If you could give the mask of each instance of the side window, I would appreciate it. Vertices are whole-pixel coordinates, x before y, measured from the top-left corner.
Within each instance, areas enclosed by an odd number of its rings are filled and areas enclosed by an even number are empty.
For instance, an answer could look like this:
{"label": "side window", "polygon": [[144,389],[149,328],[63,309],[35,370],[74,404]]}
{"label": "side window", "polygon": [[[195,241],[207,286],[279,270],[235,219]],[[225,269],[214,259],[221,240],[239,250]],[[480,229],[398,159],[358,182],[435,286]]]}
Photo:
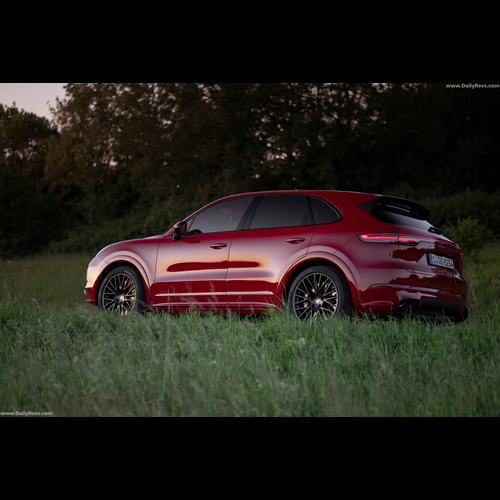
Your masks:
{"label": "side window", "polygon": [[327,203],[315,197],[311,197],[310,199],[313,213],[314,221],[317,225],[321,224],[325,224],[337,222],[341,219],[340,215]]}
{"label": "side window", "polygon": [[253,200],[253,196],[225,201],[217,204],[199,213],[192,221],[189,227],[188,235],[192,235],[232,231],[236,230],[243,216]]}
{"label": "side window", "polygon": [[264,196],[261,201],[250,226],[250,229],[262,229],[284,227],[304,226],[309,224],[307,210],[306,198],[302,196],[284,195],[278,196]]}

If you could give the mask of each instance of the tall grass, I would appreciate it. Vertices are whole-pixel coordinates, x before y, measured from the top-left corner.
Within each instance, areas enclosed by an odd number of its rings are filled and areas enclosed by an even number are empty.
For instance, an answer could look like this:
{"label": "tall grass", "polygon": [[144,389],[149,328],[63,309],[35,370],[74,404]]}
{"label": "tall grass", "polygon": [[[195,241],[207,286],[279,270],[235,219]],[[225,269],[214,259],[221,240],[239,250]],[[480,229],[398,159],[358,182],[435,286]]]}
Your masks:
{"label": "tall grass", "polygon": [[17,302],[59,306],[72,306],[85,303],[86,297],[83,292],[86,282],[86,269],[93,256],[89,254],[68,254],[66,255],[47,255],[19,260],[12,260],[0,261],[0,301],[8,300]]}
{"label": "tall grass", "polygon": [[328,322],[300,323],[284,315],[274,315],[259,321],[241,320],[237,318],[151,315],[126,318],[101,314],[83,307],[68,309],[45,309],[3,302],[0,306],[0,411],[46,411],[58,416],[455,416],[495,416],[500,414],[499,310],[491,317],[483,316],[460,325],[424,325],[411,321],[376,321],[361,319]]}
{"label": "tall grass", "polygon": [[[471,318],[463,324],[424,324],[409,320],[377,320],[362,318],[300,323],[285,315],[273,315],[256,320],[233,317],[185,315],[176,316],[153,314],[124,318],[99,313],[96,308],[77,302],[83,300],[84,274],[81,269],[65,282],[67,299],[59,292],[36,295],[36,303],[30,300],[33,291],[58,288],[57,269],[75,269],[90,258],[75,257],[60,265],[45,258],[15,262],[16,272],[1,264],[9,283],[0,303],[0,411],[51,412],[57,416],[500,416],[500,254],[494,245],[466,262]],[[18,273],[22,270],[40,269],[37,279],[29,273]],[[73,287],[81,298],[72,299]],[[49,272],[43,279],[43,268]]]}
{"label": "tall grass", "polygon": [[465,257],[464,264],[464,276],[468,284],[468,302],[469,310],[473,316],[486,315],[490,314],[492,310],[498,309],[500,302],[500,243],[486,245],[488,246]]}

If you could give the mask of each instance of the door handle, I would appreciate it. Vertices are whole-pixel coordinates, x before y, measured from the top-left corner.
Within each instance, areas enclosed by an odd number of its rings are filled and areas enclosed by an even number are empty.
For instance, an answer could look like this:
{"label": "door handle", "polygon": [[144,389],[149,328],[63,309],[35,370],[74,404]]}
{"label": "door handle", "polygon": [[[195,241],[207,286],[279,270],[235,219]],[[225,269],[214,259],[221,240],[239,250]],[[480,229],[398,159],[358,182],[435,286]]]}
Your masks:
{"label": "door handle", "polygon": [[227,247],[227,244],[225,243],[216,243],[211,245],[210,248],[215,249],[221,249]]}
{"label": "door handle", "polygon": [[292,238],[287,240],[287,243],[293,244],[297,244],[305,241],[305,238]]}

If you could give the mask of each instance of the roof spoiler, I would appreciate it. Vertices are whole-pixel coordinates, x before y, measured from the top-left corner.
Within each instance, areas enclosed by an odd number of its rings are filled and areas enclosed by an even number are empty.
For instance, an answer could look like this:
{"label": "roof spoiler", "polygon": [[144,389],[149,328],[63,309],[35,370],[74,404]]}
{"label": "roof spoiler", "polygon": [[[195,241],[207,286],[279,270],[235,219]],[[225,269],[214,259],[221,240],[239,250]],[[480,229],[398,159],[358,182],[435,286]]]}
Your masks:
{"label": "roof spoiler", "polygon": [[403,198],[387,196],[361,194],[353,197],[352,201],[366,212],[371,215],[374,208],[383,209],[413,218],[428,221],[430,217],[430,210],[426,207],[420,204]]}

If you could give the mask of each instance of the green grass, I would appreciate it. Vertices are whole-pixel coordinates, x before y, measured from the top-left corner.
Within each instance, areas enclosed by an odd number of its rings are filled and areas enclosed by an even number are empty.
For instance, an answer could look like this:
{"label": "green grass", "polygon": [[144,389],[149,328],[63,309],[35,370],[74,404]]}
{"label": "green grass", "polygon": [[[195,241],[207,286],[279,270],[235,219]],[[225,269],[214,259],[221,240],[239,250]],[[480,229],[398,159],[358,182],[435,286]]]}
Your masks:
{"label": "green grass", "polygon": [[500,302],[500,244],[490,244],[478,252],[474,252],[471,256],[465,258],[464,265],[464,276],[469,286],[468,297],[469,310],[473,316],[486,315],[499,306]]}
{"label": "green grass", "polygon": [[75,254],[73,255],[47,255],[20,260],[0,261],[0,301],[10,300],[20,303],[28,303],[57,306],[73,306],[85,303],[86,297],[83,292],[86,282],[86,270],[93,256],[88,254]]}
{"label": "green grass", "polygon": [[0,412],[14,411],[51,412],[56,416],[494,416],[500,416],[500,247],[492,245],[466,261],[466,277],[469,282],[470,319],[462,324],[423,324],[410,320],[379,321],[365,318],[328,322],[300,323],[284,315],[274,315],[258,320],[190,315],[173,316],[154,314],[124,318],[99,313],[97,308],[84,304],[85,269],[90,256],[48,257],[0,264],[6,286],[0,304]]}

